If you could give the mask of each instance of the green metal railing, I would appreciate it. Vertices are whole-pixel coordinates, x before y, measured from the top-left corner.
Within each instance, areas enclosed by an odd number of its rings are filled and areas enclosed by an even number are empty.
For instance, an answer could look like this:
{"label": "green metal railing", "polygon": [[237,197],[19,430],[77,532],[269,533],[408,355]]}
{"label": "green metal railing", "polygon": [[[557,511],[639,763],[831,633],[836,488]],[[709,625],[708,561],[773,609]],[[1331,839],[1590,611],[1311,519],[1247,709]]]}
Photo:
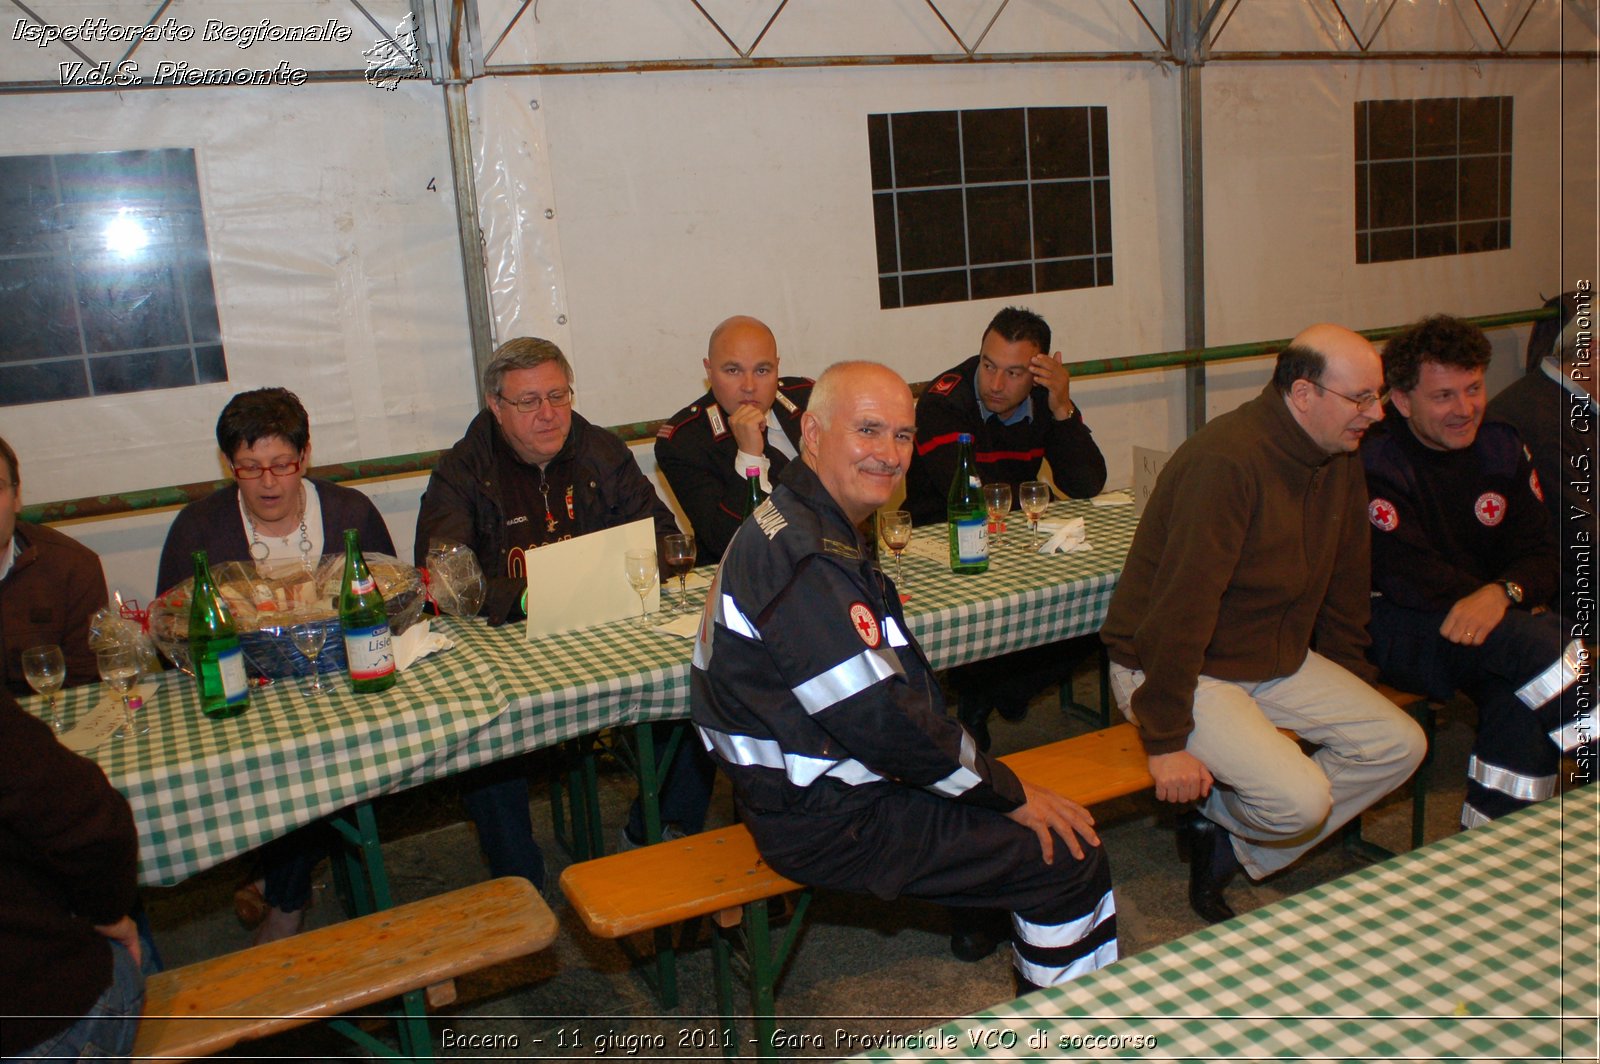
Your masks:
{"label": "green metal railing", "polygon": [[[207,496],[230,481],[221,479],[24,506],[21,519],[35,523],[49,523],[112,516],[186,504]],[[1276,340],[1210,347],[1195,351],[1178,350],[1070,363],[1074,379],[1152,369],[1183,367],[1272,355],[1288,344],[1290,337]],[[429,472],[443,451],[437,450],[314,467],[313,474],[333,482],[368,480]],[[1532,323],[1557,316],[1557,308],[1539,308],[1463,319],[1487,330]],[[652,440],[664,420],[654,420],[609,427],[611,431],[630,443]],[[1360,331],[1372,341],[1384,340],[1409,326],[1400,325]]]}

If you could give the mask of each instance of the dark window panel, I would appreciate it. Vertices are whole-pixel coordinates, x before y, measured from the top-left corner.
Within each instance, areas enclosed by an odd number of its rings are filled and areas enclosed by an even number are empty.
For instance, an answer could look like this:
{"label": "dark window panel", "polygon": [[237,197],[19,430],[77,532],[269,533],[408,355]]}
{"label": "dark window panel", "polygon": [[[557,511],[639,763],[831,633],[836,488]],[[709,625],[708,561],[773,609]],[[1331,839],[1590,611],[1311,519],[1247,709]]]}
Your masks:
{"label": "dark window panel", "polygon": [[228,380],[224,351],[220,345],[199,346],[195,350],[196,383],[203,384],[224,382]]}
{"label": "dark window panel", "polygon": [[902,192],[897,196],[901,270],[918,270],[952,266],[964,266],[967,260],[962,213],[962,192],[957,189],[926,192]]}
{"label": "dark window panel", "polygon": [[1496,153],[1499,149],[1499,98],[1495,97],[1461,99],[1460,104],[1460,153],[1465,154]]}
{"label": "dark window panel", "polygon": [[1355,171],[1355,226],[1357,230],[1364,230],[1372,226],[1368,214],[1368,189],[1370,178],[1370,167],[1365,164],[1357,164]]}
{"label": "dark window panel", "polygon": [[879,278],[880,292],[880,309],[893,309],[901,306],[898,278]]}
{"label": "dark window panel", "polygon": [[0,366],[0,405],[7,406],[56,401],[84,397],[89,394],[83,359],[79,358],[57,362],[39,363],[22,366]]}
{"label": "dark window panel", "polygon": [[1367,127],[1370,101],[1358,101],[1355,105],[1355,132],[1354,157],[1357,163],[1367,161],[1367,140],[1368,132]]}
{"label": "dark window panel", "polygon": [[1442,226],[1419,226],[1416,231],[1416,258],[1423,258],[1457,254],[1456,226],[1452,225]]}
{"label": "dark window panel", "polygon": [[877,256],[878,272],[883,273],[895,272],[899,269],[896,245],[894,198],[893,193],[881,193],[873,195],[873,201]]}
{"label": "dark window panel", "polygon": [[1029,108],[1028,113],[1028,128],[1031,175],[1035,180],[1090,176],[1088,108],[1075,107],[1071,108]]}
{"label": "dark window panel", "polygon": [[895,164],[896,185],[900,188],[956,184],[960,179],[960,158],[956,113],[952,111],[940,112],[920,112],[892,115],[890,120]]}
{"label": "dark window panel", "polygon": [[1377,262],[1415,259],[1414,246],[1414,230],[1408,229],[1396,231],[1374,232],[1370,234],[1371,262]]}
{"label": "dark window panel", "polygon": [[1410,158],[1413,153],[1413,106],[1410,100],[1381,100],[1369,102],[1368,128],[1369,132],[1370,158],[1374,160]]}
{"label": "dark window panel", "polygon": [[1043,292],[1096,287],[1094,259],[1079,259],[1066,261],[1041,262],[1036,265],[1036,278],[1037,290]]}
{"label": "dark window panel", "polygon": [[965,181],[969,183],[1026,180],[1028,172],[1022,108],[961,111],[962,148],[965,164]]}
{"label": "dark window panel", "polygon": [[81,354],[76,315],[71,297],[70,271],[64,257],[0,260],[0,361],[12,362]]}
{"label": "dark window panel", "polygon": [[1096,251],[1091,225],[1091,192],[1088,181],[1033,186],[1033,212],[1034,252],[1037,257],[1044,258],[1092,254]]}
{"label": "dark window panel", "polygon": [[970,261],[973,265],[997,262],[1011,262],[1030,259],[1028,193],[1026,185],[1011,185],[967,189],[967,230]]}
{"label": "dark window panel", "polygon": [[1107,124],[1107,107],[1088,107],[1091,127],[1091,146],[1094,177],[1109,177],[1109,142]]}
{"label": "dark window panel", "polygon": [[185,254],[186,260],[181,271],[185,279],[185,292],[192,342],[200,343],[221,341],[221,334],[211,272],[203,247]]}
{"label": "dark window panel", "polygon": [[99,357],[90,360],[90,370],[95,395],[106,395],[189,386],[196,383],[191,355],[188,347],[158,351]]}
{"label": "dark window panel", "polygon": [[1507,221],[1502,221],[1499,225],[1499,247],[1502,249],[1508,249],[1512,246],[1511,241],[1511,224],[1508,219]]}
{"label": "dark window panel", "polygon": [[1096,286],[1110,286],[1114,283],[1113,264],[1112,256],[1103,255],[1096,258]]}
{"label": "dark window panel", "polygon": [[1499,249],[1499,224],[1493,220],[1464,223],[1458,227],[1458,247],[1461,254],[1495,250]]}
{"label": "dark window panel", "polygon": [[1423,158],[1457,154],[1459,141],[1457,127],[1458,113],[1458,103],[1455,98],[1420,100],[1416,102],[1416,157]]}
{"label": "dark window panel", "polygon": [[1370,164],[1369,208],[1372,228],[1377,229],[1413,225],[1413,163],[1405,162]]}
{"label": "dark window panel", "polygon": [[167,149],[162,152],[166,182],[164,201],[169,208],[193,210],[198,216],[201,206],[195,157],[193,149]]}
{"label": "dark window panel", "polygon": [[1461,220],[1490,219],[1498,217],[1499,189],[1499,160],[1495,157],[1481,158],[1465,158],[1460,161],[1459,199]]}
{"label": "dark window panel", "polygon": [[121,264],[109,257],[75,265],[76,280],[86,348],[90,353],[156,347],[188,342],[188,333],[178,301],[173,269],[165,263],[138,266]]}
{"label": "dark window panel", "polygon": [[118,151],[57,156],[57,171],[63,201],[69,204],[110,206],[159,204],[165,200],[164,153],[157,151]]}
{"label": "dark window panel", "polygon": [[1109,251],[1111,247],[1111,186],[1109,180],[1093,182],[1094,214],[1094,225],[1095,251],[1100,252]]}
{"label": "dark window panel", "polygon": [[53,231],[58,224],[52,167],[49,156],[0,157],[0,254],[48,250],[52,245]]}
{"label": "dark window panel", "polygon": [[974,268],[971,272],[972,299],[996,298],[1033,293],[1033,267],[1029,264],[1003,267]]}
{"label": "dark window panel", "polygon": [[1371,252],[1370,237],[1365,231],[1356,233],[1356,263],[1363,264],[1371,262]]}
{"label": "dark window panel", "polygon": [[1509,154],[1512,150],[1512,140],[1513,130],[1512,115],[1514,98],[1509,96],[1500,97],[1500,151]]}
{"label": "dark window panel", "polygon": [[908,275],[903,278],[904,306],[912,306],[950,302],[965,301],[969,299],[965,270],[958,270],[933,274]]}
{"label": "dark window panel", "polygon": [[1457,160],[1451,159],[1419,160],[1416,164],[1416,224],[1425,225],[1456,221],[1459,217],[1457,209]]}
{"label": "dark window panel", "polygon": [[[1508,218],[1512,215],[1512,159],[1510,155],[1505,155],[1500,159],[1499,215]],[[1503,243],[1502,246],[1508,247],[1510,243]]]}
{"label": "dark window panel", "polygon": [[893,187],[888,120],[888,116],[884,114],[868,114],[868,128],[871,183],[871,187],[874,191]]}

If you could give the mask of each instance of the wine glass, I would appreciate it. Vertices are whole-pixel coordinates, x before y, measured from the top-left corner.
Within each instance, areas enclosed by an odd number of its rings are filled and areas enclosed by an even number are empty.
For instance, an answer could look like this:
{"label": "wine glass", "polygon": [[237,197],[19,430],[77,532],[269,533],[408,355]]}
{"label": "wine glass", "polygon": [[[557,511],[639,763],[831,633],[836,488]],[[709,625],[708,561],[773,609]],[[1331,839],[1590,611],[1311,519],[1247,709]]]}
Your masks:
{"label": "wine glass", "polygon": [[896,564],[895,581],[898,586],[901,581],[901,555],[909,544],[912,534],[912,520],[909,512],[903,510],[883,511],[879,520],[881,536],[884,544],[894,556]]}
{"label": "wine glass", "polygon": [[655,587],[659,576],[656,551],[648,549],[629,549],[625,555],[625,573],[629,583],[639,596],[641,603],[641,613],[636,625],[646,628],[650,626],[646,605],[646,599],[651,589]]}
{"label": "wine glass", "polygon": [[1028,481],[1019,485],[1019,500],[1021,508],[1028,517],[1034,545],[1037,545],[1039,519],[1047,509],[1051,499],[1051,488],[1043,481]]}
{"label": "wine glass", "polygon": [[307,697],[312,698],[322,695],[328,688],[321,681],[318,659],[327,639],[327,625],[320,623],[301,623],[289,628],[288,633],[293,644],[310,662],[310,683],[308,688]]}
{"label": "wine glass", "polygon": [[136,648],[125,644],[119,644],[100,650],[97,655],[98,673],[109,688],[121,696],[124,708],[124,723],[112,734],[119,739],[146,734],[149,730],[148,723],[134,720],[128,695],[139,681],[141,670],[140,656]]}
{"label": "wine glass", "polygon": [[663,538],[663,554],[669,574],[677,577],[679,584],[679,594],[678,613],[689,613],[686,592],[686,575],[693,568],[695,559],[695,544],[692,534],[670,534]]}
{"label": "wine glass", "polygon": [[22,661],[25,677],[29,685],[36,693],[46,696],[49,721],[54,731],[59,734],[65,730],[65,721],[58,712],[56,695],[64,685],[66,674],[65,662],[61,647],[56,645],[42,645],[24,650]]}
{"label": "wine glass", "polygon": [[997,550],[998,548],[1004,522],[1012,507],[1012,485],[1008,482],[997,482],[984,485],[983,490],[991,531],[991,538]]}

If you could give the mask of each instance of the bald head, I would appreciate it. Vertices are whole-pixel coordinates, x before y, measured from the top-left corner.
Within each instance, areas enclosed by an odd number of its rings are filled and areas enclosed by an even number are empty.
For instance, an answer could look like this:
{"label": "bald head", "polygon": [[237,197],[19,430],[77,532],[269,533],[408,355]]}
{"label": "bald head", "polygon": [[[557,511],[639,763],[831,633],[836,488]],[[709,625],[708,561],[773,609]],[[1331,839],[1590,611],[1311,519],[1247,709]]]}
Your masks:
{"label": "bald head", "polygon": [[1303,329],[1279,355],[1272,380],[1298,424],[1317,445],[1330,454],[1356,451],[1367,428],[1383,417],[1382,403],[1383,371],[1381,359],[1370,341],[1344,326],[1322,323]]}
{"label": "bald head", "polygon": [[842,362],[828,368],[817,381],[802,421],[803,457],[843,512],[854,522],[861,522],[892,496],[910,462],[915,433],[915,406],[908,386],[891,368],[872,362]]}
{"label": "bald head", "polygon": [[771,407],[779,385],[779,358],[774,334],[763,322],[749,316],[734,316],[723,321],[712,331],[703,365],[716,402],[730,415],[745,406],[754,406],[764,415]]}

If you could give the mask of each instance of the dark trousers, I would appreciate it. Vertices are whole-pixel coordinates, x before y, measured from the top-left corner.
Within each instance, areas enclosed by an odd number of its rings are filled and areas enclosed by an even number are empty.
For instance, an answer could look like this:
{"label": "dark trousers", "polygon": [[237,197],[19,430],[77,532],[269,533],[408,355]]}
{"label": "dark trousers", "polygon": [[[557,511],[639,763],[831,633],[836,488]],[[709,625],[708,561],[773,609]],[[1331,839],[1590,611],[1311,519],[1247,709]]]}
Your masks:
{"label": "dark trousers", "polygon": [[[681,738],[673,760],[659,782],[660,822],[662,826],[675,825],[685,834],[694,834],[703,830],[716,773],[715,766],[690,725]],[[626,831],[631,841],[643,844],[646,836],[642,803],[637,797],[631,805]],[[673,724],[651,724],[657,750],[669,740]]]}
{"label": "dark trousers", "polygon": [[[1556,793],[1562,752],[1576,752],[1586,783],[1593,779],[1595,735],[1592,694],[1584,698],[1579,682],[1559,683],[1563,660],[1580,665],[1578,654],[1555,614],[1509,610],[1481,647],[1455,645],[1438,634],[1446,613],[1408,610],[1377,599],[1373,603],[1371,656],[1388,683],[1444,701],[1460,690],[1478,707],[1479,725],[1469,764],[1463,824],[1468,827],[1506,814]],[[1578,717],[1587,709],[1587,728]]]}

